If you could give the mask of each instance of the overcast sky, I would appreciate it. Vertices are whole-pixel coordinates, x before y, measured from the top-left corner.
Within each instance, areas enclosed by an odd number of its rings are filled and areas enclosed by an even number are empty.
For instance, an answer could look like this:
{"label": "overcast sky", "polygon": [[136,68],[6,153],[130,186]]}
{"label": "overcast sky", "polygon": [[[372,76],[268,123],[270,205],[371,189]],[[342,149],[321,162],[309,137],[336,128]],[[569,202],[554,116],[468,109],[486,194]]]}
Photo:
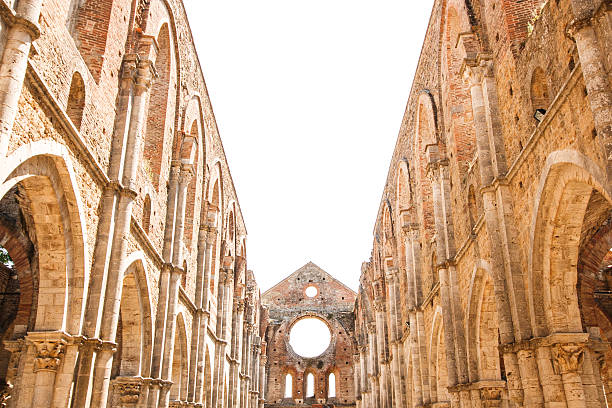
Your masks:
{"label": "overcast sky", "polygon": [[248,231],[247,248],[248,268],[253,270],[263,292],[310,260],[352,288],[357,290],[361,263],[369,259],[373,240],[373,228],[390,161],[405,107],[432,6],[432,0],[257,0],[184,0],[209,93]]}

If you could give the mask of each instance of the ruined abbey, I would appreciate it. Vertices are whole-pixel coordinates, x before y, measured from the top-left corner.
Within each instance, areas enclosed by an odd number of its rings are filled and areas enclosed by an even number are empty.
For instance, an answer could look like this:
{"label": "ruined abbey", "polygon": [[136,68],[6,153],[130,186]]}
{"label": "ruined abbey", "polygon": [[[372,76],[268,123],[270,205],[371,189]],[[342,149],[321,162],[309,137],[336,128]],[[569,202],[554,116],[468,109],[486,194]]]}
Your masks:
{"label": "ruined abbey", "polygon": [[[611,0],[434,0],[430,21],[376,217],[371,255],[361,268],[359,289],[356,293],[310,262],[262,294],[247,261],[247,231],[181,0],[1,0],[0,13],[0,408],[204,407],[209,408],[317,407],[401,408],[484,408],[488,407],[605,408],[612,397],[612,5]],[[313,356],[297,350],[291,333],[308,320],[330,332],[324,347]]]}

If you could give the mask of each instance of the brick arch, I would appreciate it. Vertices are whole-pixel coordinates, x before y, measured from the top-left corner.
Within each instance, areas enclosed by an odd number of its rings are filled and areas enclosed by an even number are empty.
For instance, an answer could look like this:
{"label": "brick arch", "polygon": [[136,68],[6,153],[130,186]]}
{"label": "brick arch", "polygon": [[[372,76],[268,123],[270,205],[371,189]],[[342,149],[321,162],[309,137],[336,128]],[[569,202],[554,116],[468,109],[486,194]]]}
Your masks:
{"label": "brick arch", "polygon": [[464,3],[456,1],[449,1],[445,7],[441,30],[441,45],[440,62],[442,99],[446,101],[443,107],[446,133],[448,139],[446,143],[452,151],[451,155],[458,168],[460,177],[464,177],[476,151],[476,142],[472,116],[472,106],[469,88],[463,79],[461,73],[463,62],[466,57],[474,57],[479,47],[474,41],[462,36],[459,43],[459,35],[470,31],[470,26]]}
{"label": "brick arch", "polygon": [[37,309],[37,298],[38,278],[34,273],[30,260],[35,255],[33,246],[29,238],[22,232],[6,221],[0,218],[0,243],[8,252],[14,264],[13,268],[17,275],[19,283],[19,302],[17,306],[17,312],[6,331],[0,332],[0,338],[9,339],[16,339],[25,336],[27,332],[34,330],[34,321]]}
{"label": "brick arch", "polygon": [[68,7],[66,25],[76,44],[82,57],[95,81],[99,82],[106,62],[109,58],[107,47],[110,41],[115,41],[119,38],[125,42],[128,36],[128,28],[130,24],[129,20],[124,21],[124,17],[132,14],[132,2],[127,0],[108,0],[104,1],[90,0],[71,0]]}
{"label": "brick arch", "polygon": [[[86,269],[87,256],[84,245],[84,222],[78,190],[68,153],[64,147],[53,142],[39,141],[22,147],[4,160],[0,175],[0,179],[3,183],[0,187],[0,197],[4,196],[13,186],[19,185],[26,198],[27,204],[27,211],[32,223],[32,239],[38,255],[37,273],[39,282],[36,320],[34,330],[64,330],[71,334],[79,334],[84,303],[84,292],[87,284]],[[59,292],[66,293],[63,300],[55,294]],[[45,299],[44,305],[40,299]]]}
{"label": "brick arch", "polygon": [[580,153],[572,150],[552,152],[547,159],[541,176],[535,202],[531,235],[531,246],[529,256],[528,281],[529,306],[534,334],[540,336],[558,332],[579,332],[583,330],[576,290],[577,280],[577,269],[582,229],[591,195],[595,191],[606,199],[608,208],[612,208],[609,191],[605,187],[605,173],[590,160]]}
{"label": "brick arch", "polygon": [[[427,173],[427,167],[430,162],[439,160],[439,150],[436,142],[437,138],[432,139],[435,135],[435,131],[426,131],[417,125],[414,140],[414,155],[413,159],[415,164],[414,175],[414,199],[417,204],[416,215],[421,222],[421,226],[423,233],[423,238],[428,242],[435,234],[434,222],[433,187]],[[428,124],[435,123],[432,101],[425,92],[419,96],[417,104],[417,112],[415,118],[416,123]],[[429,140],[422,137],[426,132]]]}
{"label": "brick arch", "polygon": [[199,95],[194,95],[187,104],[183,117],[183,131],[187,133],[194,138],[195,142],[193,158],[193,169],[194,173],[188,188],[188,194],[185,218],[185,241],[187,248],[192,249],[197,243],[197,235],[195,218],[197,214],[198,205],[204,201],[206,177],[205,165],[206,161],[206,147],[203,123],[203,114]]}
{"label": "brick arch", "polygon": [[146,134],[144,144],[143,157],[150,169],[153,184],[157,192],[160,187],[162,178],[168,172],[169,160],[172,155],[172,144],[174,139],[170,133],[174,116],[174,112],[167,107],[175,91],[171,85],[175,79],[176,75],[173,71],[174,64],[172,51],[174,44],[171,39],[171,32],[168,24],[164,24],[160,28],[156,36],[159,49],[155,62],[155,66],[158,76],[153,83],[150,93],[146,124]]}

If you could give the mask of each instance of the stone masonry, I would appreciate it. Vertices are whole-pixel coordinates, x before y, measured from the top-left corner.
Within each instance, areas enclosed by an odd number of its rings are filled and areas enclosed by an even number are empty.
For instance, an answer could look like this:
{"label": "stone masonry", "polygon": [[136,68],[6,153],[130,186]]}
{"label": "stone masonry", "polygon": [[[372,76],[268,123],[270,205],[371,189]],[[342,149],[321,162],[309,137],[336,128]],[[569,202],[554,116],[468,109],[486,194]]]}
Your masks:
{"label": "stone masonry", "polygon": [[[261,300],[265,310],[265,328],[262,333],[267,345],[267,353],[265,407],[274,407],[323,406],[327,405],[355,407],[353,355],[354,349],[354,322],[353,307],[356,296],[354,292],[313,263],[309,262],[263,294]],[[322,354],[311,358],[302,357],[294,351],[289,342],[289,338],[292,327],[299,321],[308,318],[318,318],[327,325],[331,333],[330,345]],[[307,395],[307,375],[313,375],[313,396]],[[330,395],[329,388],[330,375],[334,384],[335,395]],[[286,395],[287,387],[286,381],[290,381],[289,389],[291,395]],[[307,287],[314,291],[311,298],[307,291]]]}
{"label": "stone masonry", "polygon": [[612,9],[610,0],[435,0],[419,62],[390,166],[374,228],[373,247],[369,261],[363,264],[356,304],[355,392],[357,407],[379,408],[404,407],[607,407],[612,397],[612,266],[612,46]]}
{"label": "stone masonry", "polygon": [[9,408],[50,407],[96,408],[115,407],[263,407],[259,292],[253,273],[246,268],[246,229],[181,0],[4,0],[0,2],[0,247],[11,259],[0,268],[0,406]]}
{"label": "stone masonry", "polygon": [[[362,265],[359,291],[355,293],[310,262],[261,296],[247,261],[246,229],[181,0],[1,0],[0,7],[0,255],[0,407],[17,408],[195,407],[244,408],[315,406],[478,408],[482,407],[605,408],[612,399],[612,9],[611,0],[434,0],[430,21],[377,214],[370,259]],[[294,352],[288,340],[293,326],[308,318],[316,319],[331,331],[331,344],[321,355],[306,359]]]}

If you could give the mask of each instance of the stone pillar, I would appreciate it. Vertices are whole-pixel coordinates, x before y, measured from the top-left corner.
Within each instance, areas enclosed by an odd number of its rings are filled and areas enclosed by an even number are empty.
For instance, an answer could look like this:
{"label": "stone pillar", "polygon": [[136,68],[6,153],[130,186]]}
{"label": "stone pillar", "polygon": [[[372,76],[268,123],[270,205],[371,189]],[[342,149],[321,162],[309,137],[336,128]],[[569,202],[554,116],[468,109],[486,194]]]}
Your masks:
{"label": "stone pillar", "polygon": [[359,406],[359,401],[361,398],[361,389],[360,389],[362,373],[360,363],[360,357],[359,353],[355,353],[353,356],[354,378],[353,377],[354,385],[354,392],[356,400],[357,406]]}
{"label": "stone pillar", "polygon": [[[167,263],[163,265],[160,275],[159,286],[159,292],[158,309],[156,315],[156,329],[154,335],[154,343],[151,374],[151,378],[159,379],[161,375],[162,355],[165,335],[166,313],[169,296],[169,290],[171,274],[173,268],[171,264]],[[149,408],[155,408],[159,400],[160,387],[151,387],[149,392],[148,405]]]}
{"label": "stone pillar", "polygon": [[169,392],[171,384],[172,372],[172,366],[176,333],[175,327],[176,323],[179,286],[184,271],[180,268],[174,267],[171,271],[170,277],[168,306],[167,311],[165,332],[164,341],[164,349],[161,374],[161,379],[171,383],[167,386],[163,386],[159,398],[159,406],[166,407],[169,401]]}
{"label": "stone pillar", "polygon": [[579,372],[582,368],[585,351],[585,343],[560,343],[552,346],[551,351],[554,371],[561,375],[566,402],[568,408],[586,408],[586,402],[584,390],[581,377]]}
{"label": "stone pillar", "polygon": [[[376,333],[378,356],[378,360],[380,364],[380,374],[381,408],[391,408],[391,394],[389,396],[387,383],[390,379],[388,369],[388,352],[386,340],[386,331],[385,322],[386,306],[384,302],[384,298],[379,298],[375,300]],[[377,284],[382,286],[382,282]]]}
{"label": "stone pillar", "polygon": [[99,336],[104,343],[101,349],[97,354],[95,364],[91,407],[96,408],[106,408],[113,354],[116,349],[114,345],[119,317],[120,302],[123,286],[123,272],[126,266],[125,261],[127,250],[128,237],[130,228],[133,202],[137,195],[134,185],[139,161],[142,154],[142,131],[149,88],[154,74],[151,61],[146,60],[138,61],[138,67],[134,91],[133,104],[125,149],[126,154],[121,181],[124,187],[118,187],[119,196],[116,212],[115,225],[108,269],[108,273],[100,326]]}
{"label": "stone pillar", "polygon": [[239,392],[239,384],[240,380],[239,375],[241,356],[240,357],[243,320],[245,305],[243,299],[236,298],[234,301],[232,324],[233,325],[231,341],[231,358],[229,386],[229,406],[238,407],[240,399]]}
{"label": "stone pillar", "polygon": [[[612,89],[609,74],[606,68],[605,59],[610,53],[610,45],[609,38],[606,38],[606,30],[599,30],[603,38],[599,38],[596,28],[598,18],[602,21],[609,20],[609,2],[605,1],[576,2],[572,1],[575,18],[568,27],[568,33],[576,43],[584,80],[588,95],[588,99],[592,110],[595,129],[603,142],[608,160],[607,170],[608,180],[612,180],[612,114]],[[597,9],[591,9],[595,3],[599,5]]]}
{"label": "stone pillar", "polygon": [[41,35],[37,24],[39,19],[43,0],[20,0],[17,5],[16,13],[6,35],[6,40],[0,64],[0,158],[6,157],[9,143],[18,109],[18,101],[21,94],[26,71],[32,42]]}
{"label": "stone pillar", "polygon": [[516,352],[522,387],[524,395],[524,406],[533,407],[544,407],[544,397],[538,373],[538,367],[535,355],[535,351],[529,348],[522,348]]}
{"label": "stone pillar", "polygon": [[5,340],[2,342],[4,349],[11,353],[11,354],[7,368],[4,385],[0,391],[0,407],[13,406],[15,401],[19,399],[19,393],[23,388],[21,380],[23,376],[19,376],[18,373],[23,371],[23,361],[27,353],[26,352],[27,347],[25,339],[19,339],[17,340]]}
{"label": "stone pillar", "polygon": [[263,408],[265,400],[266,378],[266,374],[265,376],[266,371],[265,369],[267,361],[267,357],[265,351],[265,342],[262,348],[262,352],[260,357],[259,374],[259,408]]}
{"label": "stone pillar", "polygon": [[[72,403],[76,406],[86,406],[91,395],[91,406],[96,407],[106,403],[109,383],[106,371],[112,356],[122,285],[121,269],[126,250],[125,237],[129,230],[131,218],[131,208],[135,193],[131,187],[134,181],[141,152],[142,139],[141,134],[144,121],[146,101],[154,74],[151,61],[139,59],[136,54],[125,55],[123,60],[119,109],[116,119],[111,158],[110,176],[112,181],[104,189],[101,207],[102,208],[94,252],[94,258],[100,261],[93,263],[82,330],[85,339],[80,350],[78,374]],[[102,348],[91,346],[96,343],[106,345]],[[112,245],[108,244],[112,236]],[[90,393],[91,386],[95,391]]]}
{"label": "stone pillar", "polygon": [[224,383],[223,384],[225,369],[225,358],[227,342],[225,338],[225,321],[227,313],[227,303],[226,296],[228,295],[226,287],[233,283],[233,270],[226,266],[224,261],[224,268],[219,271],[219,284],[218,291],[217,314],[216,334],[217,338],[214,367],[212,394],[212,403],[213,407],[221,407],[223,402],[222,399]]}
{"label": "stone pillar", "polygon": [[[191,368],[189,372],[189,388],[188,397],[191,402],[202,403],[201,397],[204,371],[205,355],[205,340],[209,316],[208,305],[208,296],[210,276],[210,258],[212,254],[213,243],[208,239],[211,235],[216,238],[216,230],[208,224],[208,219],[206,225],[202,220],[199,232],[198,243],[196,283],[196,298],[197,316],[194,322],[191,350]],[[208,215],[208,205],[204,205],[204,215]],[[214,220],[216,223],[216,215]]]}
{"label": "stone pillar", "polygon": [[[399,284],[398,269],[393,267],[387,267],[386,273],[388,290],[389,318],[389,341],[392,351],[391,370],[391,374],[393,394],[393,406],[399,408],[403,408],[405,405],[404,399],[405,391],[402,386],[403,382],[400,366],[401,359],[399,343],[400,337],[398,323],[399,311],[398,307],[399,300],[397,296],[398,288]],[[391,258],[388,262],[393,262]]]}
{"label": "stone pillar", "polygon": [[54,392],[57,386],[56,381],[56,377],[64,359],[67,341],[62,332],[31,332],[26,336],[26,341],[34,347],[34,363],[33,367],[34,375],[34,384],[31,407],[53,407]]}
{"label": "stone pillar", "polygon": [[178,182],[177,201],[175,227],[175,233],[173,242],[172,259],[172,263],[176,266],[182,266],[183,259],[182,252],[183,246],[184,228],[185,208],[189,184],[194,174],[193,165],[188,163],[181,163],[179,180]]}

